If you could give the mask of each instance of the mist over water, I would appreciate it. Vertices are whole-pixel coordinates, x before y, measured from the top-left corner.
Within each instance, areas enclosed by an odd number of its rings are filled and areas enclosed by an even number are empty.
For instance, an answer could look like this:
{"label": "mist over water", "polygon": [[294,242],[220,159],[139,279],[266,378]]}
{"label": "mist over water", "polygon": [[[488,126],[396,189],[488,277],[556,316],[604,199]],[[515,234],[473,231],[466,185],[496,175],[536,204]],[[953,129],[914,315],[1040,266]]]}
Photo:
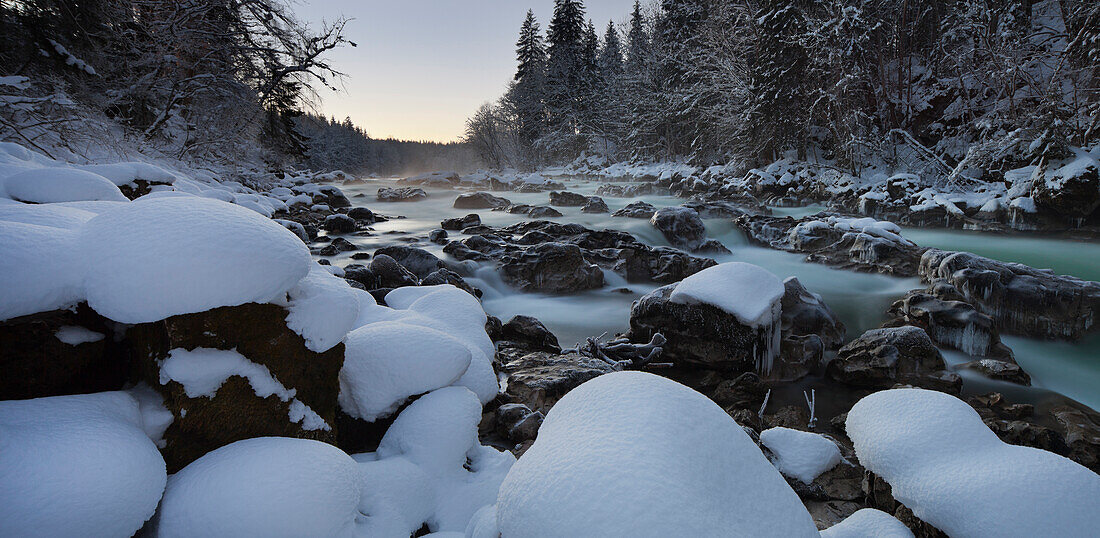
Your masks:
{"label": "mist over water", "polygon": [[[796,276],[809,291],[819,294],[844,323],[849,340],[887,320],[886,309],[909,290],[921,287],[918,279],[841,270],[803,261],[803,255],[750,245],[741,231],[727,218],[704,219],[709,235],[729,248],[732,254],[711,255],[719,262],[742,261],[765,267],[782,279]],[[556,334],[562,346],[568,348],[590,336],[612,335],[628,329],[631,303],[659,286],[653,283],[629,283],[617,274],[605,270],[606,285],[601,289],[566,295],[518,292],[501,281],[493,263],[464,262],[466,281],[484,291],[482,301],[486,312],[505,321],[518,313],[536,317]],[[1076,343],[1043,341],[1007,336],[1002,339],[1012,348],[1020,365],[1032,376],[1035,389],[994,381],[961,369],[968,395],[994,390],[1016,394],[1031,401],[1041,400],[1047,388],[1100,409],[1100,335],[1093,335]],[[374,196],[378,188],[395,186],[395,179],[376,179],[360,185],[342,187],[354,205],[369,207],[373,212],[396,218],[375,225],[373,236],[344,236],[365,251],[396,244],[406,244],[427,250],[445,260],[455,261],[442,252],[442,246],[427,242],[426,237],[443,219],[477,213],[485,225],[500,227],[530,220],[527,216],[503,211],[453,209],[454,198],[466,191],[426,188],[429,198],[415,202],[378,202]],[[921,246],[968,251],[1000,260],[1020,262],[1091,280],[1100,280],[1100,245],[1057,238],[1002,236],[954,230],[904,229],[904,235]],[[576,223],[592,229],[624,230],[650,246],[670,246],[665,237],[646,220],[582,213],[579,207],[554,207],[564,215],[549,221]],[[645,195],[632,198],[602,197],[612,211],[641,200],[657,207],[680,205],[685,200],[668,195]],[[548,205],[549,193],[495,192],[515,204]],[[562,180],[569,191],[592,196],[601,183],[591,179]],[[825,209],[822,205],[793,208],[772,208],[775,215],[799,218]],[[953,367],[973,359],[963,354],[947,350],[944,357]],[[335,264],[360,263],[350,259],[351,252],[330,259]],[[466,237],[459,232],[450,231],[449,239]]]}

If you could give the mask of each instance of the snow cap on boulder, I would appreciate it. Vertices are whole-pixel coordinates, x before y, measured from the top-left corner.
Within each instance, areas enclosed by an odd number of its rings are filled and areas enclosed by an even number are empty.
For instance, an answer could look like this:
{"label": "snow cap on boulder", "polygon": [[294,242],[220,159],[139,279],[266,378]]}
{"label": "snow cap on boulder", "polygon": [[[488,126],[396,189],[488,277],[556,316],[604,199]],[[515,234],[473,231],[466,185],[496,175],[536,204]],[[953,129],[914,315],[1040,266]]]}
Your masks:
{"label": "snow cap on boulder", "polygon": [[310,260],[308,249],[292,232],[255,212],[233,204],[197,197],[184,196],[139,200],[99,215],[88,222],[79,238],[81,257],[86,263],[85,286],[89,305],[105,317],[124,323],[140,323],[160,320],[174,315],[199,312],[222,306],[233,306],[251,302],[266,302],[280,298],[309,272]]}
{"label": "snow cap on boulder", "polygon": [[795,493],[739,425],[715,403],[691,389],[665,378],[643,372],[615,372],[592,379],[568,393],[548,413],[533,446],[517,461],[501,486],[497,508],[502,537],[594,536],[817,536],[816,525]]}
{"label": "snow cap on boulder", "polygon": [[70,168],[49,167],[26,170],[4,178],[4,188],[8,196],[14,199],[26,202],[45,203],[94,200],[111,201],[120,201],[124,202],[128,200],[114,183],[102,176],[91,172]]}

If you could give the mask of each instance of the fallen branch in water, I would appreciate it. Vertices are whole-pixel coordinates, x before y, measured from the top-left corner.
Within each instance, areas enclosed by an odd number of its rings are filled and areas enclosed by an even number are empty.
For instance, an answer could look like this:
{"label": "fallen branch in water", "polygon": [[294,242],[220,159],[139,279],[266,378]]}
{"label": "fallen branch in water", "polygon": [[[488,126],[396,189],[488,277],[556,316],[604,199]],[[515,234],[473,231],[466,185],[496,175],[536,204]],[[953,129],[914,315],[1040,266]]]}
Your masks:
{"label": "fallen branch in water", "polygon": [[662,351],[662,347],[667,341],[661,333],[655,333],[647,344],[634,344],[624,337],[620,337],[605,343],[599,341],[607,334],[605,333],[597,337],[589,337],[584,344],[579,343],[572,349],[563,350],[562,353],[575,353],[602,361],[612,366],[616,371],[629,369],[638,370],[645,368],[664,368],[671,367],[672,363],[657,363],[653,361],[659,357]]}

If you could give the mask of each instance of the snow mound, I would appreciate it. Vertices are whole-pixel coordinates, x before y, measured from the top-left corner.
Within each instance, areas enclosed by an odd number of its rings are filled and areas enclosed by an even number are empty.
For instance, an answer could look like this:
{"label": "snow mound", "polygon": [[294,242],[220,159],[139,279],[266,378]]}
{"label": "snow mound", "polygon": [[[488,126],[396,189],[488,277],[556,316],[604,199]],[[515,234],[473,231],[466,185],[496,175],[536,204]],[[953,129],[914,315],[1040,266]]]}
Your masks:
{"label": "snow mound", "polygon": [[0,221],[15,222],[67,229],[78,229],[97,214],[86,210],[55,204],[28,204],[0,198]]}
{"label": "snow mound", "polygon": [[28,223],[0,221],[0,273],[2,280],[0,287],[0,320],[73,306],[84,298],[82,267],[85,265],[77,255],[76,231]]}
{"label": "snow mound", "polygon": [[4,187],[8,196],[14,199],[26,202],[45,203],[90,200],[123,201],[128,200],[114,183],[100,175],[82,170],[69,168],[50,167],[26,170],[7,177],[4,181]]}
{"label": "snow mound", "polygon": [[310,260],[308,249],[292,232],[252,211],[219,201],[187,196],[139,200],[100,215],[89,221],[80,235],[80,250],[86,269],[85,285],[89,305],[99,313],[117,322],[136,323],[156,321],[175,315],[252,302],[267,302],[285,293],[309,272]]}
{"label": "snow mound", "polygon": [[159,538],[256,536],[273,537],[333,537],[353,535],[360,497],[357,463],[336,447],[314,440],[273,437],[263,437],[243,440],[221,447],[199,458],[171,477],[165,491],[159,514],[158,534]]}
{"label": "snow mound", "polygon": [[848,414],[846,429],[861,464],[890,483],[894,497],[918,517],[952,536],[1073,536],[1089,534],[1100,527],[1100,511],[1096,510],[1096,499],[1100,498],[1100,476],[1064,457],[1039,449],[1003,443],[984,423],[976,411],[960,399],[940,392],[920,389],[894,389],[874,393],[858,401]]}
{"label": "snow mound", "polygon": [[159,380],[162,385],[172,381],[180,382],[189,398],[205,397],[212,398],[229,377],[238,376],[247,379],[255,394],[262,399],[275,394],[281,401],[290,402],[289,421],[302,424],[305,430],[331,430],[330,426],[309,407],[295,398],[296,390],[288,389],[277,380],[265,366],[252,362],[234,350],[199,348],[192,350],[177,348],[170,351],[168,357],[161,362]]}
{"label": "snow mound", "polygon": [[130,184],[139,179],[160,183],[172,183],[177,179],[176,175],[158,166],[141,162],[121,162],[119,163],[80,165],[76,168],[103,176],[118,186]]}
{"label": "snow mound", "polygon": [[566,394],[547,414],[534,445],[517,461],[501,486],[497,508],[502,536],[817,536],[816,527],[798,497],[740,426],[710,399],[669,379],[642,372],[615,372],[592,379]]}
{"label": "snow mound", "polygon": [[333,275],[325,266],[313,263],[308,274],[289,291],[289,313],[286,319],[288,328],[302,336],[308,349],[320,353],[330,349],[342,341],[347,333],[354,328],[360,308],[358,296],[346,281]]}
{"label": "snow mound", "polygon": [[841,462],[842,458],[838,447],[833,441],[821,435],[782,427],[776,427],[760,432],[760,442],[770,450],[775,456],[774,464],[781,473],[809,484],[819,475]]}
{"label": "snow mound", "polygon": [[710,304],[735,316],[742,324],[756,328],[773,325],[779,316],[784,287],[780,279],[767,270],[756,265],[740,262],[729,262],[707,268],[686,278],[679,283],[669,297],[670,302],[685,304]]}
{"label": "snow mound", "polygon": [[[403,489],[388,487],[387,483],[364,482],[364,498],[389,493],[388,513],[377,505],[364,513],[380,513],[372,524],[377,529],[387,520],[407,536],[426,522],[432,531],[464,532],[475,513],[495,502],[500,485],[515,459],[511,454],[478,444],[478,425],[481,419],[482,407],[476,396],[465,387],[447,387],[432,392],[418,399],[401,412],[384,436],[375,455],[377,462],[363,463],[363,467],[368,469],[383,464],[390,466],[394,473],[390,478],[407,482]],[[429,488],[411,486],[425,482]]]}
{"label": "snow mound", "polygon": [[0,536],[71,536],[104,537],[131,536],[153,515],[165,485],[166,475],[165,464],[157,448],[142,429],[142,419],[137,402],[124,391],[0,402]]}
{"label": "snow mound", "polygon": [[345,360],[339,376],[340,383],[339,404],[344,411],[354,417],[372,421],[390,414],[409,397],[450,385],[459,379],[470,365],[471,353],[465,344],[452,336],[431,328],[399,322],[385,321],[370,324],[351,331],[345,339]]}
{"label": "snow mound", "polygon": [[450,284],[398,288],[385,295],[386,303],[396,309],[402,310],[400,319],[406,323],[431,327],[446,333],[462,341],[469,347],[471,354],[471,365],[456,384],[467,387],[477,395],[483,405],[496,397],[499,387],[492,365],[492,358],[495,354],[495,346],[485,331],[486,315],[479,301],[468,293]]}
{"label": "snow mound", "polygon": [[821,531],[820,535],[824,538],[914,538],[911,530],[894,517],[884,512],[869,508],[864,508],[855,512],[839,523],[825,530]]}

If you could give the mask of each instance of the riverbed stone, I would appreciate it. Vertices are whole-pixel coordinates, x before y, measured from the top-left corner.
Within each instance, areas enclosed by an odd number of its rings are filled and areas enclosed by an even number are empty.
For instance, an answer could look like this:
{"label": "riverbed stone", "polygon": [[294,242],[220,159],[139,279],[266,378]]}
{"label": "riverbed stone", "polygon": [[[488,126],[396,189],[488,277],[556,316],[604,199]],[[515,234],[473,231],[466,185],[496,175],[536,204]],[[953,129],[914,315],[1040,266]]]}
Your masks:
{"label": "riverbed stone", "polygon": [[571,244],[551,242],[539,244],[516,254],[503,257],[499,273],[506,283],[523,291],[538,291],[554,293],[567,293],[599,288],[604,285],[603,273],[598,266],[585,260],[579,247]]}
{"label": "riverbed stone", "polygon": [[434,255],[422,249],[403,245],[396,245],[380,248],[375,251],[375,256],[382,255],[388,256],[419,278],[424,278],[437,270],[445,267],[444,262]]}
{"label": "riverbed stone", "polygon": [[551,191],[549,194],[550,205],[555,206],[584,206],[588,201],[588,197],[583,195],[567,191]]}
{"label": "riverbed stone", "polygon": [[331,233],[344,234],[355,232],[359,226],[354,219],[344,214],[336,213],[326,217],[323,223],[323,229]]}
{"label": "riverbed stone", "polygon": [[384,188],[377,189],[376,198],[379,202],[413,202],[423,200],[428,198],[427,192],[420,188],[409,187],[397,188]]}
{"label": "riverbed stone", "polygon": [[377,288],[394,288],[408,286],[415,286],[419,284],[419,280],[416,275],[400,264],[393,258],[385,254],[376,254],[370,262],[369,268],[372,274],[377,278]]}
{"label": "riverbed stone", "polygon": [[640,218],[645,219],[649,219],[653,216],[657,209],[651,204],[641,201],[635,201],[611,214],[614,217]]}
{"label": "riverbed stone", "polygon": [[672,245],[691,251],[698,249],[706,239],[706,229],[698,213],[691,209],[683,207],[663,207],[653,214],[650,221],[665,237]]}
{"label": "riverbed stone", "polygon": [[839,350],[836,357],[826,367],[827,376],[835,381],[853,386],[877,389],[886,389],[900,383],[951,393],[958,394],[961,388],[961,378],[955,373],[948,370],[941,354],[924,330],[914,326],[902,326],[869,330]]}
{"label": "riverbed stone", "polygon": [[584,213],[597,214],[610,212],[609,208],[602,198],[595,196],[588,198],[587,202],[583,206],[581,210]]}
{"label": "riverbed stone", "polygon": [[481,220],[479,215],[475,213],[465,215],[464,217],[459,217],[446,219],[441,222],[441,228],[444,230],[449,230],[456,231],[475,226],[481,225]]}
{"label": "riverbed stone", "polygon": [[495,196],[486,192],[478,192],[459,195],[452,206],[457,209],[488,209],[506,207],[512,204],[510,201],[504,198]]}

